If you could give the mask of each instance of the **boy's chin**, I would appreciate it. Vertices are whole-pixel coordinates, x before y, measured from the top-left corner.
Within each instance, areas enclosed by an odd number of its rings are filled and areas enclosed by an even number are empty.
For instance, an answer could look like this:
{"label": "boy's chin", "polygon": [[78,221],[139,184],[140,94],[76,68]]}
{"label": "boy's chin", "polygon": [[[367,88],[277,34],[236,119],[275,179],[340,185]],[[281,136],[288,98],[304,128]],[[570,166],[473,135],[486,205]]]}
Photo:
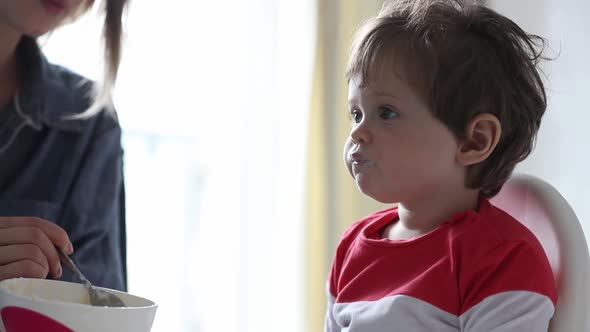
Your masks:
{"label": "boy's chin", "polygon": [[399,200],[391,195],[387,195],[382,193],[371,192],[367,190],[363,190],[359,185],[359,190],[366,196],[367,196],[380,203],[385,204],[390,204],[397,203]]}

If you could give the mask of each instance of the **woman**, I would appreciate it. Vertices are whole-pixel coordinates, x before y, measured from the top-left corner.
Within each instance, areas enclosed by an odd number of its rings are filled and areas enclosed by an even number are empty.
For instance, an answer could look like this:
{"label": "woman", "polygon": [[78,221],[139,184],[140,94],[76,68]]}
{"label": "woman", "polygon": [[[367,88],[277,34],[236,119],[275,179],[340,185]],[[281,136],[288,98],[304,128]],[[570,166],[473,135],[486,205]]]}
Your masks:
{"label": "woman", "polygon": [[105,77],[99,86],[65,68],[49,63],[40,50],[36,38],[65,23],[73,21],[95,4],[93,0],[0,0],[0,280],[17,277],[76,279],[70,272],[62,270],[57,249],[70,254],[90,281],[100,286],[122,290],[126,289],[124,193],[122,167],[121,130],[114,111],[110,107],[110,92],[115,81],[120,58],[122,27],[121,19],[128,0],[104,0]]}

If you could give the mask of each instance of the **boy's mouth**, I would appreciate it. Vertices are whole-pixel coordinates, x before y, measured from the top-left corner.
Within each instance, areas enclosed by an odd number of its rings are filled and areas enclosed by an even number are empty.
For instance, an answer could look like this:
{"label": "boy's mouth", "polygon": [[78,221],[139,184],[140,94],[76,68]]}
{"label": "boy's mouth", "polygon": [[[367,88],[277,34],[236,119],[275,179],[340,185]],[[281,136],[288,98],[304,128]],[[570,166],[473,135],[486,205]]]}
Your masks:
{"label": "boy's mouth", "polygon": [[353,166],[374,166],[375,164],[375,162],[370,160],[353,160],[352,163]]}
{"label": "boy's mouth", "polygon": [[361,154],[355,152],[355,153],[350,154],[351,165],[359,167],[360,166],[374,166],[375,162],[371,160],[366,159],[365,160]]}

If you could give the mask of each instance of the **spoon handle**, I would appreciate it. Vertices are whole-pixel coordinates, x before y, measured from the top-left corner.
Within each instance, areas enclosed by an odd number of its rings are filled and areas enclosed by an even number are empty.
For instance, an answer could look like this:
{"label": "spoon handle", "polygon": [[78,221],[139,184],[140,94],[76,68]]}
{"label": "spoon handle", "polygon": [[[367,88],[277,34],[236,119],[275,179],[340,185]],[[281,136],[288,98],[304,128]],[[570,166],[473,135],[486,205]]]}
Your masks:
{"label": "spoon handle", "polygon": [[78,278],[86,285],[90,285],[89,281],[87,280],[75,264],[68,255],[65,254],[62,250],[58,249],[58,252],[60,256],[60,259],[66,266],[68,268],[75,273]]}

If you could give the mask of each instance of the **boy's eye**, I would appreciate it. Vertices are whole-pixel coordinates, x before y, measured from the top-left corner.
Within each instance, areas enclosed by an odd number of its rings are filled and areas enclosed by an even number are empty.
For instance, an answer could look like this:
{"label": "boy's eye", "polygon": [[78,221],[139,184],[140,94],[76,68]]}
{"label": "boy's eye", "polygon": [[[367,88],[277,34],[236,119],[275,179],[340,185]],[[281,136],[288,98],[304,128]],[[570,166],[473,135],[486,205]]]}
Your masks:
{"label": "boy's eye", "polygon": [[350,116],[353,122],[358,124],[359,123],[361,122],[363,116],[361,112],[357,110],[353,110],[350,112]]}
{"label": "boy's eye", "polygon": [[383,107],[379,108],[379,117],[382,119],[386,120],[398,117],[399,115],[399,113],[393,109],[389,107]]}

